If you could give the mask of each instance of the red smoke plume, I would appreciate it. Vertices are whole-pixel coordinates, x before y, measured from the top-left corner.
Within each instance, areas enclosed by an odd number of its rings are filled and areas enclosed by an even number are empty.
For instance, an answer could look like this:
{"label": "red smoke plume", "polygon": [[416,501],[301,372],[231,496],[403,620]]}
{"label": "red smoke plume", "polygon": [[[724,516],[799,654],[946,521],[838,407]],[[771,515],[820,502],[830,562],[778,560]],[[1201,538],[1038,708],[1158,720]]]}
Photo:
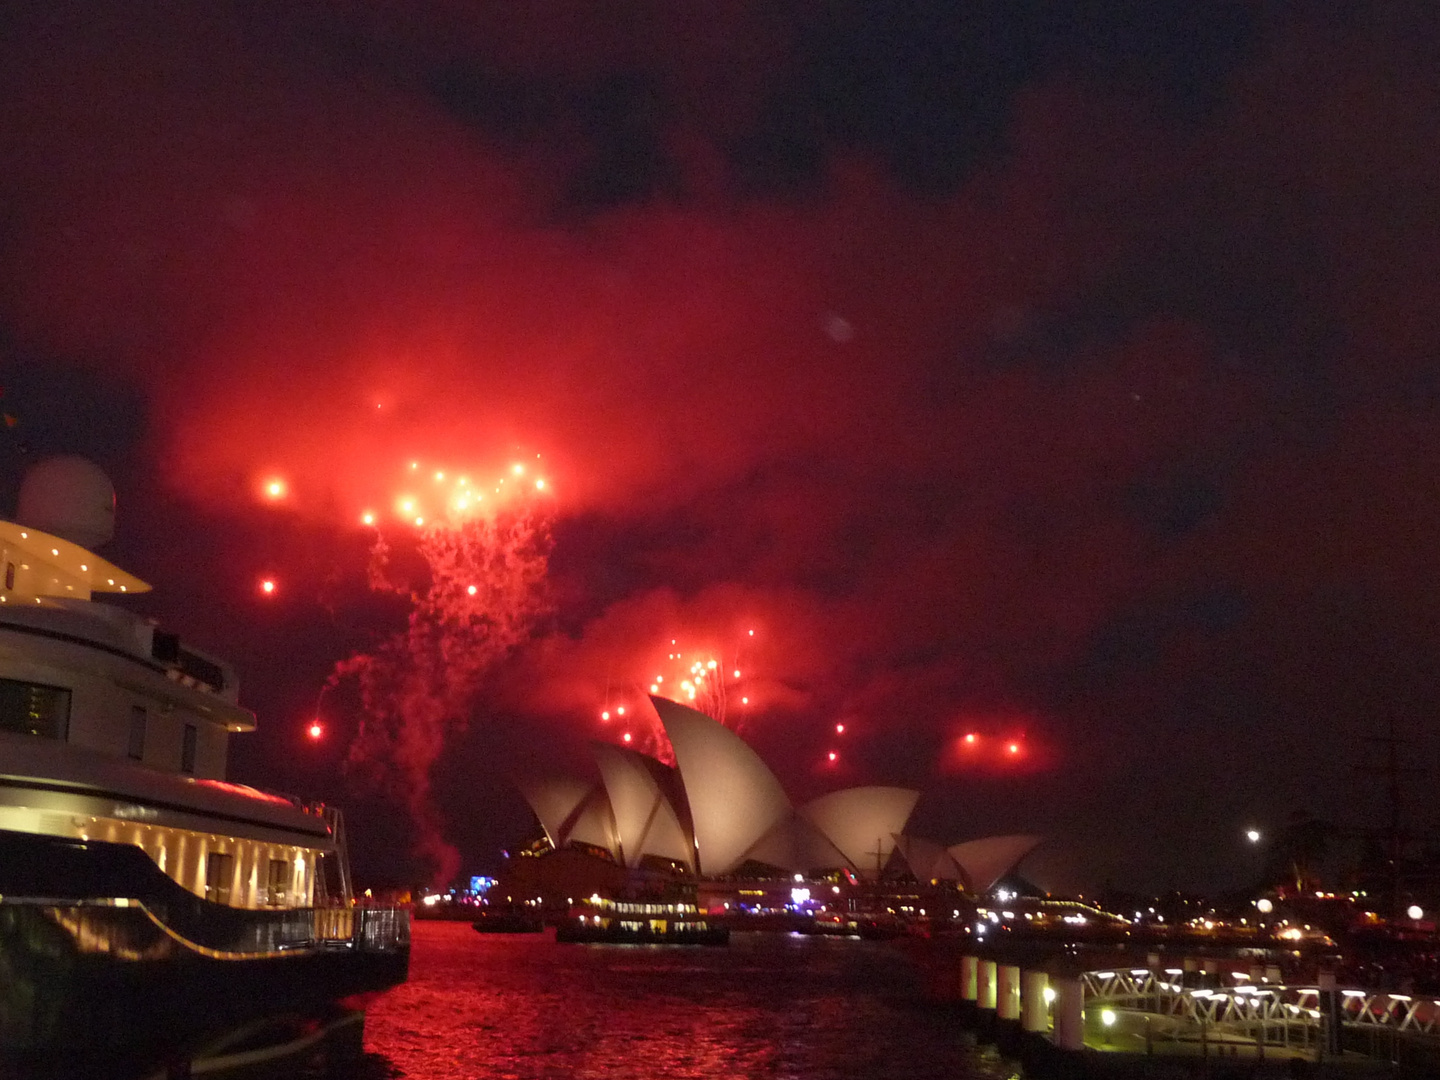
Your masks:
{"label": "red smoke plume", "polygon": [[545,523],[532,512],[517,509],[423,529],[416,546],[424,564],[425,581],[415,588],[395,581],[389,574],[387,544],[378,540],[372,555],[372,588],[406,595],[410,606],[406,628],[386,638],[376,649],[354,655],[337,665],[330,685],[354,679],[364,711],[346,763],[365,783],[406,807],[419,831],[418,853],[432,864],[437,885],[453,881],[461,865],[458,851],[444,839],[444,821],[431,795],[431,770],[450,737],[469,722],[481,682],[529,633],[548,605],[544,584],[549,538]]}

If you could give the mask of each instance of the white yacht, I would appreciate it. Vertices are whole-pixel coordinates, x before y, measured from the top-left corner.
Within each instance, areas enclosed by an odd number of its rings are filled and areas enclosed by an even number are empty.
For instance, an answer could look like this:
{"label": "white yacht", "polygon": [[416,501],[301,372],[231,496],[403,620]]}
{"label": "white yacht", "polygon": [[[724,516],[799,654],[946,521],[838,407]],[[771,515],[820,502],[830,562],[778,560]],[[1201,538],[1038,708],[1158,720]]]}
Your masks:
{"label": "white yacht", "polygon": [[114,493],[103,473],[82,458],[58,458],[33,467],[22,484],[16,522],[0,521],[0,1067],[45,1064],[62,1072],[90,1066],[90,1056],[142,1066],[182,1058],[239,1026],[283,1018],[318,1018],[335,1002],[403,982],[409,959],[409,912],[354,905],[338,811],[224,780],[229,737],[255,729],[255,717],[239,705],[234,670],[127,609],[95,601],[94,595],[143,593],[149,586],[92,552],[113,531]]}

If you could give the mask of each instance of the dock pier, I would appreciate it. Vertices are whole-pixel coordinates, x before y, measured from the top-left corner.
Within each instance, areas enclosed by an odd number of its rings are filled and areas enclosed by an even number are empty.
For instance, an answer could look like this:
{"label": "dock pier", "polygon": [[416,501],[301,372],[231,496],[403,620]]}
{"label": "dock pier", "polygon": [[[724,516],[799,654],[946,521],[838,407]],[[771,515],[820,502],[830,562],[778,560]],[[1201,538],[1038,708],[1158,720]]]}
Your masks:
{"label": "dock pier", "polygon": [[931,942],[924,954],[932,997],[955,1005],[960,1024],[977,1040],[1022,1063],[1027,1074],[1051,1080],[1088,1078],[1301,1077],[1316,1080],[1359,1080],[1366,1077],[1415,1078],[1440,1076],[1440,999],[1339,986],[1323,969],[1313,980],[1283,979],[1280,965],[1256,960],[1255,949],[1208,955],[1110,950],[1104,955],[1053,942],[961,943]]}

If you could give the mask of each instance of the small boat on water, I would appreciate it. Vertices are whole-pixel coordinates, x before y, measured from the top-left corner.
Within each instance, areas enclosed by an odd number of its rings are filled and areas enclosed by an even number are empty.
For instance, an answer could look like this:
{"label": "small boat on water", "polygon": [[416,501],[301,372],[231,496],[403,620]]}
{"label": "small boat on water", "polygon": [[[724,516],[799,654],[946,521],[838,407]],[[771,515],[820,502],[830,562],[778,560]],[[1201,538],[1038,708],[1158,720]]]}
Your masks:
{"label": "small boat on water", "polygon": [[567,918],[557,926],[556,941],[566,943],[656,944],[720,946],[729,943],[729,928],[709,923],[698,911],[694,904],[681,901],[612,899],[593,896],[582,904],[576,905]]}
{"label": "small boat on water", "polygon": [[[255,717],[239,705],[234,670],[129,610],[92,601],[92,594],[136,594],[150,587],[89,550],[108,539],[114,514],[110,481],[83,458],[61,458],[36,466],[22,484],[18,522],[0,521],[0,1074],[34,1076],[125,1075],[156,1067],[188,1070],[232,1032],[277,1027],[316,1040],[333,1029],[358,1048],[354,1020],[337,1020],[335,1008],[406,980],[410,950],[408,910],[354,906],[340,811],[224,780],[229,737],[256,729]],[[246,1044],[244,1062],[261,1061],[264,1048]]]}

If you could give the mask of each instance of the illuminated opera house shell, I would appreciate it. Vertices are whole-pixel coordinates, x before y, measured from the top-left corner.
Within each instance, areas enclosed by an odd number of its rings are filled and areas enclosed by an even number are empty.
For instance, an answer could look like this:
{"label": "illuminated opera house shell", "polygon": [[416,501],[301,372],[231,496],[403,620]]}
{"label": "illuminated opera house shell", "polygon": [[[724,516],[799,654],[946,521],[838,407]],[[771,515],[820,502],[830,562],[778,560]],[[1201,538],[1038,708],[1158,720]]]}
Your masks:
{"label": "illuminated opera house shell", "polygon": [[607,850],[618,864],[635,869],[646,857],[657,857],[708,877],[724,875],[751,861],[798,873],[843,867],[873,877],[889,858],[919,796],[916,790],[877,786],[845,789],[795,807],[771,771],[737,735],[705,714],[663,698],[651,698],[673,747],[677,764],[675,769],[638,752],[606,744],[595,745],[599,784],[563,778],[520,784],[554,849],[577,843]]}
{"label": "illuminated opera house shell", "polygon": [[1034,835],[1017,834],[983,838],[945,847],[932,841],[901,835],[895,837],[900,854],[918,880],[944,880],[961,882],[970,892],[982,894],[987,892],[1041,842],[1042,838]]}

